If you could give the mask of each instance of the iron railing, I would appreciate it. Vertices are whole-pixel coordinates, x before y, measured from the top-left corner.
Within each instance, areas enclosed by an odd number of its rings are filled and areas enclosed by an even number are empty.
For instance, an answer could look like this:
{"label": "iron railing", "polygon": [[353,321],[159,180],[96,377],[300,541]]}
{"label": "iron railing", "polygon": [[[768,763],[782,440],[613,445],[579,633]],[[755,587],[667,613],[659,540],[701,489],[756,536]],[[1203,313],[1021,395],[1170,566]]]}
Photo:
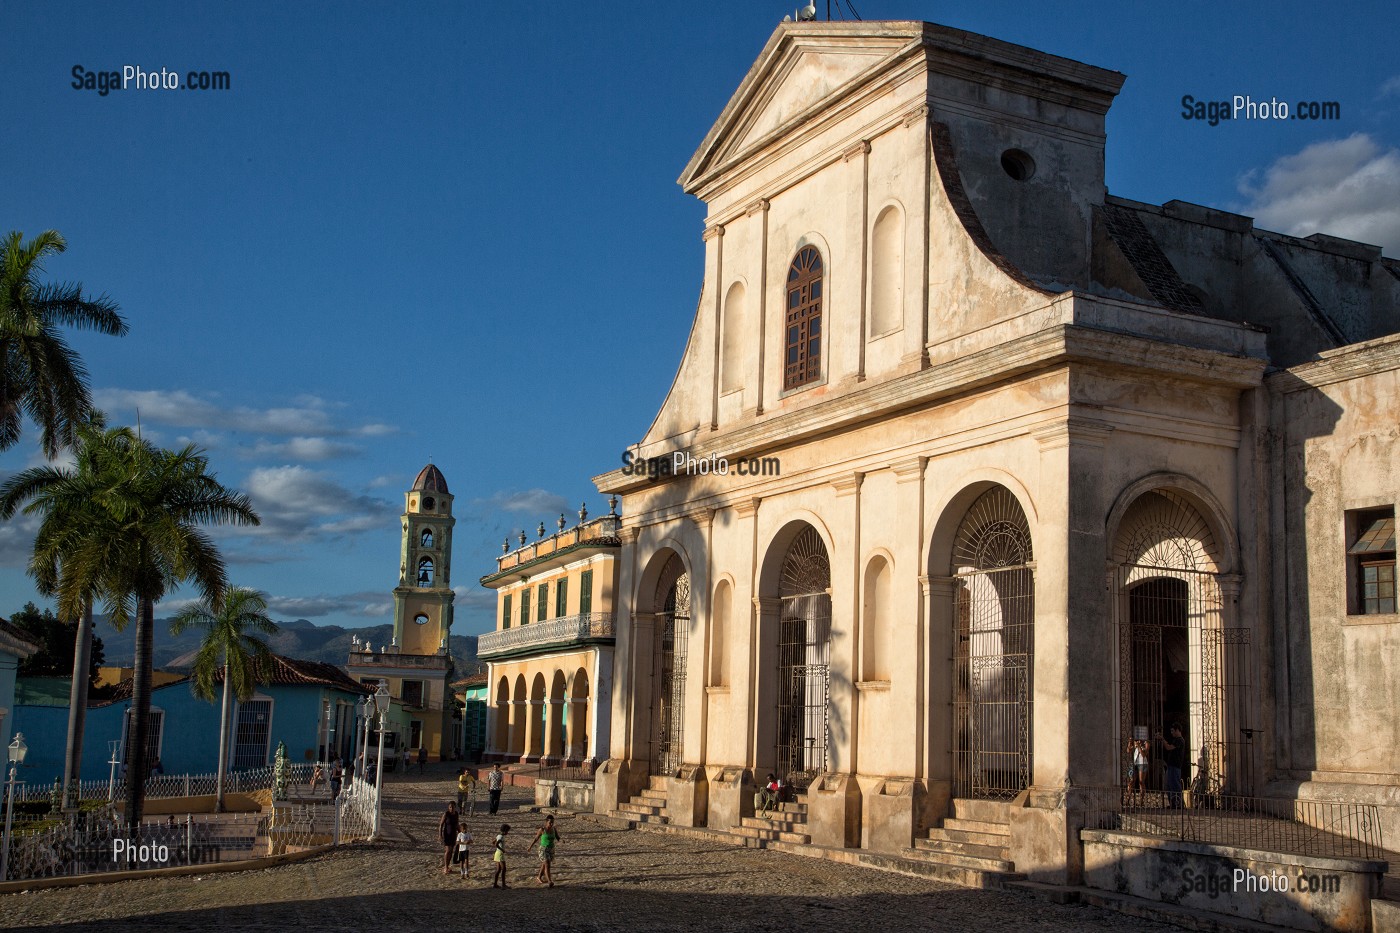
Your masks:
{"label": "iron railing", "polygon": [[[216,793],[217,775],[212,773],[169,775],[154,775],[147,780],[145,797],[149,799],[207,795]],[[225,777],[224,787],[225,793],[244,793],[272,788],[274,780],[272,764],[261,767],[228,773]],[[123,800],[127,784],[125,778],[118,777],[115,782],[106,779],[85,780],[79,783],[79,800]],[[32,784],[27,783],[15,788],[15,802],[29,802],[53,799],[56,785]],[[289,786],[309,783],[315,766],[310,763],[298,763],[288,765],[287,779]]]}
{"label": "iron railing", "polygon": [[524,649],[560,646],[578,644],[591,640],[615,638],[615,614],[610,612],[588,612],[542,622],[538,622],[482,635],[478,637],[477,656],[484,659]]}
{"label": "iron railing", "polygon": [[259,813],[189,814],[147,820],[134,835],[118,815],[108,812],[82,812],[74,819],[44,815],[21,814],[13,817],[8,877],[0,880],[28,880],[37,878],[79,876],[130,870],[232,862],[282,854],[327,844],[339,845],[372,837],[377,798],[374,786],[356,778],[335,801],[311,802],[282,801]]}
{"label": "iron railing", "polygon": [[1173,807],[1168,793],[1159,791],[1131,794],[1123,787],[1080,788],[1088,794],[1085,828],[1315,857],[1377,859],[1386,857],[1376,805],[1337,801],[1317,801],[1184,792],[1183,806]]}

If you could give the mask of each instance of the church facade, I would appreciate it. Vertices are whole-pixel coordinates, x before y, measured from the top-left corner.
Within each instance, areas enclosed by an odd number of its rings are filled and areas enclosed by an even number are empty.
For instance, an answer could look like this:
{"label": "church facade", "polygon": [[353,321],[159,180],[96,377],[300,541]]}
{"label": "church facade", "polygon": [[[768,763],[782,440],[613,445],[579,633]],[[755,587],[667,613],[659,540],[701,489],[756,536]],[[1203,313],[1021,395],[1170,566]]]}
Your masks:
{"label": "church facade", "polygon": [[677,465],[673,471],[610,471],[594,482],[623,499],[610,748],[597,776],[596,809],[613,813],[631,798],[663,806],[672,823],[746,832],[755,784],[771,771],[806,795],[801,837],[814,844],[886,852],[917,851],[951,819],[977,823],[988,844],[968,861],[1055,882],[1079,876],[1086,789],[1121,787],[1131,741],[1181,727],[1203,793],[1376,803],[1392,840],[1400,835],[1400,619],[1394,603],[1394,512],[1400,497],[1400,438],[1393,418],[1400,392],[1400,266],[1375,248],[1322,235],[1300,238],[1254,229],[1251,219],[1180,202],[1149,206],[1106,193],[1104,119],[1123,75],[931,23],[785,23],[775,33],[679,179],[708,209],[700,303],[673,387],[632,457]]}

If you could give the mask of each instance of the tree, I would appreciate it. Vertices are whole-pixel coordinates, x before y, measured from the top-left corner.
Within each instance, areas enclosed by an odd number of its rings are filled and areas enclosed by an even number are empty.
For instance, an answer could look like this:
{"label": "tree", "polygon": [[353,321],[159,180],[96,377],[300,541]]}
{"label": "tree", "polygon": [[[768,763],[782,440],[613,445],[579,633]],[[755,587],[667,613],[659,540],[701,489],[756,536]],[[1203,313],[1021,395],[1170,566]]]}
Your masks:
{"label": "tree", "polygon": [[78,327],[120,337],[129,329],[116,304],[106,296],[85,299],[80,285],[73,283],[47,284],[37,282],[46,257],[66,251],[66,242],[58,232],[49,229],[24,244],[22,234],[13,230],[0,243],[0,451],[11,447],[19,440],[25,415],[40,427],[42,450],[51,461],[62,448],[71,446],[92,407],[85,366],[58,330],[62,326]]}
{"label": "tree", "polygon": [[[39,651],[19,663],[17,674],[21,677],[64,677],[72,675],[75,652],[74,625],[61,621],[50,608],[40,610],[32,601],[8,617],[9,622],[27,633],[30,641],[39,646]],[[93,637],[86,681],[89,691],[94,690],[99,668],[105,662],[105,647],[101,638]]]}
{"label": "tree", "polygon": [[207,603],[186,607],[171,622],[171,632],[177,635],[192,627],[204,628],[204,636],[193,666],[193,682],[195,695],[212,702],[215,696],[215,682],[222,678],[222,695],[216,787],[216,812],[224,812],[224,776],[228,769],[229,724],[232,695],[244,703],[254,695],[256,672],[260,666],[265,670],[271,659],[271,652],[267,645],[251,633],[270,635],[277,633],[277,625],[266,615],[267,605],[264,594],[247,588],[233,587],[224,593],[221,608]]}
{"label": "tree", "polygon": [[[101,599],[115,628],[122,630],[134,617],[136,626],[132,703],[128,733],[126,819],[133,832],[139,827],[144,805],[145,778],[149,770],[148,745],[155,604],[180,583],[193,582],[207,603],[218,612],[226,585],[225,567],[215,543],[198,526],[225,523],[255,525],[260,522],[246,495],[226,490],[208,470],[208,459],[192,445],[175,452],[157,448],[125,428],[97,431],[80,447],[77,470],[69,472],[45,466],[19,474],[0,488],[0,513],[49,489],[46,517],[37,537],[31,571],[42,588],[51,587],[58,598],[60,616]],[[37,498],[28,510],[45,509]]]}

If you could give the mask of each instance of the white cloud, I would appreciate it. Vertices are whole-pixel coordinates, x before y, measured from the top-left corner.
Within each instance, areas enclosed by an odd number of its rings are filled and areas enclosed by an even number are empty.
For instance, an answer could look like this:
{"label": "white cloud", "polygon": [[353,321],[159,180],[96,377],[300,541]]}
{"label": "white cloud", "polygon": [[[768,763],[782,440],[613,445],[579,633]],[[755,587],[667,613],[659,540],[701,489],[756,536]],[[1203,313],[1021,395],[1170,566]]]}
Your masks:
{"label": "white cloud", "polygon": [[39,515],[26,515],[21,511],[8,521],[0,523],[0,566],[27,568],[29,561],[33,554],[34,539],[42,520]]}
{"label": "white cloud", "polygon": [[[231,432],[258,436],[252,445],[239,451],[249,457],[277,457],[301,461],[323,460],[359,454],[359,446],[327,439],[382,437],[396,432],[391,425],[376,423],[354,425],[341,423],[334,412],[339,407],[315,396],[299,396],[289,406],[261,408],[222,404],[214,397],[200,397],[186,390],[144,390],[102,388],[94,391],[97,406],[111,413],[115,421],[138,416],[143,423],[191,430],[179,440],[208,448],[222,448],[238,442],[227,435]],[[266,440],[266,436],[286,439],[278,441]]]}
{"label": "white cloud", "polygon": [[565,497],[537,488],[522,491],[500,492],[485,500],[476,500],[480,511],[487,512],[494,511],[520,512],[543,518],[563,512],[568,513],[572,510]]}
{"label": "white cloud", "polygon": [[1377,96],[1382,99],[1392,97],[1400,97],[1400,75],[1396,75],[1383,82],[1379,89]]}
{"label": "white cloud", "polygon": [[1282,157],[1261,172],[1255,170],[1240,181],[1239,190],[1249,200],[1239,207],[1240,212],[1253,216],[1258,227],[1303,237],[1319,232],[1383,247],[1388,255],[1400,255],[1400,149],[1387,149],[1367,134],[1359,133],[1344,139],[1315,143],[1294,154]]}
{"label": "white cloud", "polygon": [[268,604],[271,611],[281,615],[296,618],[316,618],[336,614],[350,615],[371,618],[379,618],[392,615],[393,603],[391,595],[384,592],[361,592],[348,594],[308,596],[304,597],[276,596],[269,597]]}
{"label": "white cloud", "polygon": [[342,485],[327,473],[315,471],[302,466],[257,467],[249,475],[245,487],[262,520],[262,525],[251,532],[280,539],[305,539],[317,534],[342,535],[396,526],[397,509],[388,501],[357,493]]}

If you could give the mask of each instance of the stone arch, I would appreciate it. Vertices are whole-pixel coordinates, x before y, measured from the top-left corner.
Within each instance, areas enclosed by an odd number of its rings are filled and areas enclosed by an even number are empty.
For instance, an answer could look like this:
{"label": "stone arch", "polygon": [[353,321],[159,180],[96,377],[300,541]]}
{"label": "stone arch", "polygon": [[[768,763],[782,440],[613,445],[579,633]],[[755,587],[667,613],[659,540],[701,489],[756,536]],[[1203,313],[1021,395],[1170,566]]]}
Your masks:
{"label": "stone arch", "polygon": [[788,520],[772,538],[765,553],[760,581],[760,608],[758,673],[759,711],[756,757],[761,771],[768,763],[786,781],[799,789],[808,785],[829,766],[830,737],[831,563],[832,548],[821,527],[796,516]]}
{"label": "stone arch", "polygon": [[952,632],[952,706],[953,794],[959,798],[1012,799],[1029,786],[1032,774],[1034,670],[1034,553],[1030,522],[1016,495],[1005,484],[979,483],[973,497],[961,509],[949,546],[945,572],[951,581],[944,598],[950,601]]}
{"label": "stone arch", "polygon": [[517,760],[525,754],[526,728],[529,707],[527,686],[525,677],[522,672],[516,676],[513,696],[510,707],[509,730],[509,739],[506,751],[509,757]]}
{"label": "stone arch", "polygon": [[544,713],[545,722],[543,755],[553,762],[563,761],[567,738],[566,733],[568,725],[566,707],[568,688],[566,676],[561,669],[555,669],[552,675],[548,697]]}
{"label": "stone arch", "polygon": [[530,693],[528,698],[526,726],[525,732],[526,746],[524,753],[526,760],[537,761],[544,755],[544,738],[545,712],[547,705],[547,687],[544,672],[536,672],[530,683]]}
{"label": "stone arch", "polygon": [[1038,510],[1026,486],[1011,473],[997,468],[980,468],[963,475],[948,488],[955,490],[943,501],[933,503],[932,514],[937,515],[930,535],[924,562],[928,575],[934,579],[948,576],[952,565],[954,541],[964,515],[976,499],[994,486],[1002,486],[1014,496],[1028,522],[1033,540],[1036,535]]}
{"label": "stone arch", "polygon": [[588,725],[591,701],[589,675],[584,668],[580,666],[573,674],[569,682],[566,718],[568,725],[566,735],[565,758],[570,763],[579,763],[589,758],[589,744]]}
{"label": "stone arch", "polygon": [[[1110,544],[1111,559],[1121,563],[1125,558],[1118,552],[1120,532],[1128,512],[1146,493],[1155,493],[1165,498],[1181,513],[1192,509],[1203,524],[1206,534],[1199,538],[1200,551],[1196,558],[1214,565],[1209,569],[1219,573],[1235,573],[1238,566],[1238,546],[1233,527],[1217,497],[1199,481],[1180,473],[1158,472],[1143,477],[1124,488],[1115,501],[1106,518],[1106,539]],[[1159,513],[1158,517],[1168,528],[1180,519]]]}

